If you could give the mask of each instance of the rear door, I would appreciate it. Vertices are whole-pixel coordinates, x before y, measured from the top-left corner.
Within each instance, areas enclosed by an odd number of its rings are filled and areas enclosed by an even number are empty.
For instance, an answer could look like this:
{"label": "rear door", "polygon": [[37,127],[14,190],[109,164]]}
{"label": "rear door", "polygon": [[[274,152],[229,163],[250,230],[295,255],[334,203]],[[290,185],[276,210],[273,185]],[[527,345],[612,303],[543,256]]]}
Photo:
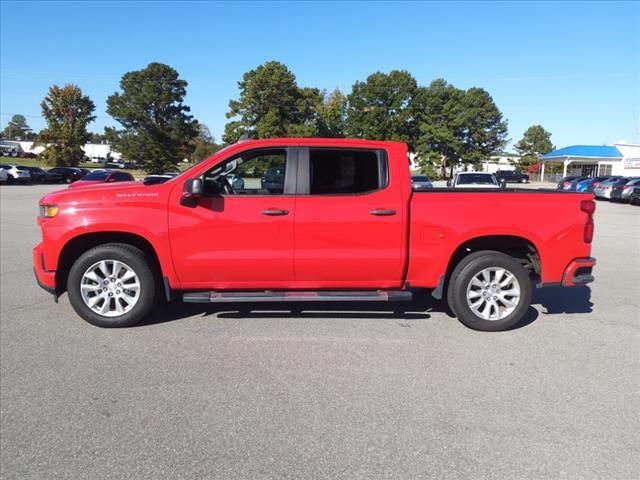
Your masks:
{"label": "rear door", "polygon": [[299,288],[388,288],[401,287],[404,263],[404,207],[399,179],[391,178],[387,153],[384,149],[303,147],[299,151],[295,231],[295,249],[294,264],[296,284]]}

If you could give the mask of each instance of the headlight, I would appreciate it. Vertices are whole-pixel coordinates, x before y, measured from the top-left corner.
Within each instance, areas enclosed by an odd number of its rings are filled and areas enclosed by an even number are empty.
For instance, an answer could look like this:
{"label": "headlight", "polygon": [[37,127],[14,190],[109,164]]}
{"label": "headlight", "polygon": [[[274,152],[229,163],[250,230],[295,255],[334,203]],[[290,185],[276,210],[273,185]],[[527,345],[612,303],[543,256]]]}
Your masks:
{"label": "headlight", "polygon": [[40,216],[43,218],[51,218],[55,217],[58,213],[59,209],[59,207],[54,205],[40,205]]}

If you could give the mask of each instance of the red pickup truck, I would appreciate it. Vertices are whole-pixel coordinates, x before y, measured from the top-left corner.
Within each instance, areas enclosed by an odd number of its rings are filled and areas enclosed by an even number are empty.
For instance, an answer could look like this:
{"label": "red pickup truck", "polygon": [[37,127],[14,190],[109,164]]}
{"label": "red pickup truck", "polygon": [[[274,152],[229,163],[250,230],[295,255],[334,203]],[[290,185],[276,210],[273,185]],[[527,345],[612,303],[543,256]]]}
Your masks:
{"label": "red pickup truck", "polygon": [[185,302],[377,301],[410,300],[414,289],[431,289],[435,298],[446,298],[452,311],[467,327],[489,331],[509,329],[523,317],[530,303],[533,285],[583,285],[593,280],[594,259],[590,257],[595,205],[590,194],[534,190],[435,189],[412,192],[406,144],[380,141],[300,138],[240,141],[163,184],[145,185],[137,181],[55,191],[39,200],[42,241],[32,252],[38,283],[57,297],[66,290],[74,310],[88,322],[103,327],[132,326],[148,314],[157,303],[180,297]]}

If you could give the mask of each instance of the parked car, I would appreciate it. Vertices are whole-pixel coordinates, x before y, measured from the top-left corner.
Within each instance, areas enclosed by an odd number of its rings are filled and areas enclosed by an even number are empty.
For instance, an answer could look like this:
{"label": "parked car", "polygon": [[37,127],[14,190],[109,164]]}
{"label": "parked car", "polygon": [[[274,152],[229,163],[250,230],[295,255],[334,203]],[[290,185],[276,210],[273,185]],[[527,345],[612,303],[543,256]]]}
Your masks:
{"label": "parked car", "polygon": [[640,187],[634,187],[630,195],[629,200],[630,204],[635,205],[640,205]]}
{"label": "parked car", "polygon": [[16,165],[12,165],[0,164],[0,168],[4,169],[8,176],[7,183],[14,183],[27,184],[31,182],[31,175],[28,169],[24,167]]}
{"label": "parked car", "polygon": [[270,193],[275,193],[282,192],[284,188],[284,179],[285,171],[284,167],[279,166],[277,167],[271,167],[267,170],[265,174],[261,179],[261,186],[263,190],[266,190]]}
{"label": "parked car", "polygon": [[640,179],[636,178],[630,178],[625,184],[620,180],[613,184],[611,191],[610,196],[611,201],[629,202],[632,191],[634,187],[640,187]]}
{"label": "parked car", "polygon": [[558,182],[557,186],[557,190],[566,190],[570,189],[570,182],[579,179],[583,179],[587,177],[576,175],[570,175],[572,176],[567,176],[563,178]]}
{"label": "parked car", "polygon": [[100,170],[91,172],[80,179],[69,185],[69,188],[75,188],[103,183],[123,182],[130,181],[135,181],[135,179],[130,173],[115,171],[108,169],[100,169]]}
{"label": "parked car", "polygon": [[625,185],[630,179],[622,177],[613,177],[599,183],[598,187],[594,185],[594,191],[593,191],[595,198],[600,199],[611,199],[611,193],[614,186],[619,185]]}
{"label": "parked car", "polygon": [[62,183],[63,179],[62,175],[58,173],[52,172],[47,171],[39,167],[34,167],[26,166],[28,167],[22,167],[30,171],[32,182],[45,183]]}
{"label": "parked car", "polygon": [[69,184],[78,180],[87,174],[88,170],[81,169],[76,167],[55,167],[48,170],[49,173],[54,174],[59,174],[62,178],[62,182]]}
{"label": "parked car", "polygon": [[589,193],[593,192],[594,186],[599,182],[612,178],[612,176],[599,176],[595,177],[586,177],[576,182],[574,190],[578,192],[589,192]]}
{"label": "parked car", "polygon": [[243,178],[242,177],[238,175],[233,173],[229,173],[229,174],[224,175],[225,179],[231,186],[233,190],[243,190],[245,187],[245,183]]}
{"label": "parked car", "polygon": [[4,168],[0,168],[0,183],[6,183],[8,180],[8,175],[7,171]]}
{"label": "parked car", "polygon": [[455,174],[453,178],[447,182],[447,186],[454,188],[485,188],[496,189],[504,187],[504,180],[501,184],[493,174],[477,172],[460,172]]}
{"label": "parked car", "polygon": [[494,174],[498,181],[503,180],[507,183],[529,183],[529,176],[526,174],[511,170],[497,170]]}
{"label": "parked car", "polygon": [[417,191],[425,189],[433,188],[433,185],[431,181],[427,176],[416,175],[411,177],[411,184],[413,191]]}
{"label": "parked car", "polygon": [[[38,283],[57,297],[67,290],[71,305],[84,320],[102,327],[123,327],[137,324],[158,304],[158,298],[179,298],[191,303],[314,301],[392,301],[412,299],[414,289],[430,289],[436,298],[446,298],[451,310],[467,327],[495,332],[513,327],[528,313],[534,285],[583,285],[592,281],[595,261],[591,256],[595,204],[590,194],[516,190],[429,189],[412,192],[406,145],[396,142],[343,139],[296,138],[242,141],[215,154],[169,182],[149,187],[137,182],[59,190],[45,196],[39,201],[42,241],[32,252]],[[243,171],[254,171],[277,155],[282,162],[282,191],[266,191],[221,192],[208,190],[224,174],[232,173],[242,159]]]}
{"label": "parked car", "polygon": [[158,174],[152,175],[147,175],[143,180],[143,185],[154,185],[163,183],[177,176],[179,174],[171,172],[171,173]]}

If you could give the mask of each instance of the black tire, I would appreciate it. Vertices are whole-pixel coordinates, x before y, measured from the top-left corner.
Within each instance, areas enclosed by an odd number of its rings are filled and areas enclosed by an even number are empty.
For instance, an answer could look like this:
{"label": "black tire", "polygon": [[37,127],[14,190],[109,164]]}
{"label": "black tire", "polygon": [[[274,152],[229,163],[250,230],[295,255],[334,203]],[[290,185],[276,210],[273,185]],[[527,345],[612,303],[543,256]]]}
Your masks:
{"label": "black tire", "polygon": [[[123,327],[130,327],[140,322],[154,307],[156,299],[156,289],[158,281],[153,272],[149,260],[143,251],[128,244],[113,243],[101,245],[89,250],[80,256],[74,263],[69,272],[67,283],[67,290],[72,307],[82,318],[93,325],[104,328]],[[116,260],[124,263],[132,269],[138,277],[140,285],[140,290],[138,299],[134,306],[128,311],[119,316],[113,317],[104,316],[94,311],[86,305],[80,292],[80,287],[84,273],[93,265],[102,260]]]}
{"label": "black tire", "polygon": [[[447,299],[449,306],[456,317],[466,326],[473,329],[483,331],[500,331],[507,330],[517,324],[525,315],[531,302],[532,291],[531,282],[528,273],[516,259],[500,252],[487,250],[473,253],[464,258],[456,267],[452,273],[447,291]],[[467,301],[467,289],[473,278],[483,270],[492,267],[504,269],[512,273],[517,280],[520,288],[520,296],[518,304],[512,312],[502,319],[488,320],[474,313]]]}

